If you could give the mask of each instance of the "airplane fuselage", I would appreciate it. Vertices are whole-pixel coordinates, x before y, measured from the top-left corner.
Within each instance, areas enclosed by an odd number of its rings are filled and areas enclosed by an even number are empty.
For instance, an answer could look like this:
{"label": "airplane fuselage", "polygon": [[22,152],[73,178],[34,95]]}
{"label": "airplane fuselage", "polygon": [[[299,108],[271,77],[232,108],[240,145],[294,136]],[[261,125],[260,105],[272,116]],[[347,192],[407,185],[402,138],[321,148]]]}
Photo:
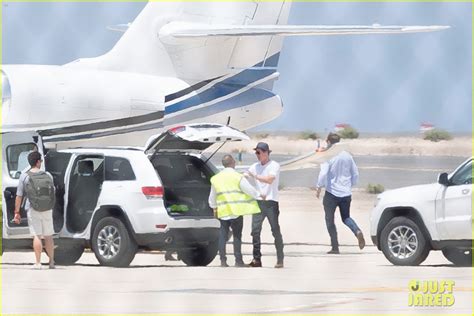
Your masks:
{"label": "airplane fuselage", "polygon": [[144,139],[162,129],[176,125],[203,121],[215,123],[228,124],[240,129],[245,130],[277,117],[282,111],[280,98],[268,90],[257,87],[263,82],[276,79],[279,75],[274,71],[249,70],[203,82],[194,87],[177,78],[124,72],[97,70],[82,67],[34,65],[4,65],[3,70],[3,85],[5,90],[2,111],[2,131],[48,130],[43,134],[46,142],[74,141],[99,138],[95,143],[106,144],[142,145]]}
{"label": "airplane fuselage", "polygon": [[10,100],[4,104],[2,109],[3,125],[4,129],[24,127],[25,128],[36,126],[43,128],[60,125],[67,121],[74,123],[82,121],[100,121],[139,115],[157,111],[164,111],[165,96],[171,93],[189,87],[186,83],[176,78],[155,76],[133,73],[105,71],[90,69],[71,68],[63,66],[29,65],[4,65],[3,70],[9,82],[11,93]]}

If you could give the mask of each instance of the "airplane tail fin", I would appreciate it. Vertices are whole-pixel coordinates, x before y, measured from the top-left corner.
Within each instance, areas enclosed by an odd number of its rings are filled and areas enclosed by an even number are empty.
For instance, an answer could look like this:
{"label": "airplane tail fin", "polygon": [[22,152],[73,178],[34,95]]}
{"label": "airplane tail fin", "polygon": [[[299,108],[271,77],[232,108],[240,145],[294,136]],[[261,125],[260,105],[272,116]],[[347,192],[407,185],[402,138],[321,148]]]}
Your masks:
{"label": "airplane tail fin", "polygon": [[79,60],[78,64],[90,66],[104,70],[131,72],[163,76],[170,76],[182,79],[191,84],[241,71],[253,67],[276,67],[282,44],[283,38],[274,36],[242,37],[201,38],[197,39],[169,42],[161,35],[166,26],[173,23],[210,24],[227,24],[239,26],[264,24],[269,25],[287,24],[288,16],[291,2],[242,1],[236,2],[149,2],[135,20],[131,23],[108,28],[114,30],[124,32],[123,36],[109,52],[97,58]]}
{"label": "airplane tail fin", "polygon": [[107,55],[80,61],[103,70],[121,71],[173,77],[181,79],[192,85],[214,78],[233,75],[246,70],[276,69],[284,37],[298,35],[341,35],[364,34],[390,34],[437,31],[448,27],[442,26],[383,26],[376,24],[368,26],[287,25],[291,1],[260,1],[212,2],[191,2],[185,1],[149,2],[138,16],[133,23],[119,25],[110,28],[121,31],[126,30],[123,36]]}
{"label": "airplane tail fin", "polygon": [[[287,25],[291,2],[287,1],[279,2],[256,1],[252,2],[242,1],[244,2],[229,2],[221,3],[215,2],[205,3],[186,3],[184,13],[186,19],[169,23],[160,30],[159,38],[171,57],[177,76],[189,82],[196,82],[229,74],[234,74],[250,68],[255,70],[272,68],[276,70],[284,37],[269,35],[255,37],[251,36],[231,36],[211,37],[179,38],[173,36],[168,32],[175,25],[183,24],[219,25],[223,24],[238,27],[265,25]],[[204,19],[197,19],[193,16],[200,12],[207,17]]]}

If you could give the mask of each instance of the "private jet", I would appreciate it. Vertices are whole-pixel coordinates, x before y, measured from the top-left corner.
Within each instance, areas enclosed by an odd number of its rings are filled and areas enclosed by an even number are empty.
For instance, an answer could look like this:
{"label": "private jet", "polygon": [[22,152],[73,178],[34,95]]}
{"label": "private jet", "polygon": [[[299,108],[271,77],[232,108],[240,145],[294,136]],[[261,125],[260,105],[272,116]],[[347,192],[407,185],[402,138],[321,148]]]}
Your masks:
{"label": "private jet", "polygon": [[449,26],[382,26],[378,24],[365,26],[351,25],[287,25],[291,1],[273,2],[262,1],[216,2],[174,2],[149,2],[132,23],[117,26],[112,28],[125,33],[109,52],[94,58],[82,58],[63,65],[2,65],[2,135],[4,142],[10,136],[35,132],[45,144],[81,141],[97,141],[102,145],[126,145],[141,144],[152,135],[176,125],[203,122],[228,125],[241,130],[247,130],[272,120],[282,113],[282,99],[272,90],[274,81],[280,76],[277,67],[285,36],[307,36],[391,34],[440,31]]}

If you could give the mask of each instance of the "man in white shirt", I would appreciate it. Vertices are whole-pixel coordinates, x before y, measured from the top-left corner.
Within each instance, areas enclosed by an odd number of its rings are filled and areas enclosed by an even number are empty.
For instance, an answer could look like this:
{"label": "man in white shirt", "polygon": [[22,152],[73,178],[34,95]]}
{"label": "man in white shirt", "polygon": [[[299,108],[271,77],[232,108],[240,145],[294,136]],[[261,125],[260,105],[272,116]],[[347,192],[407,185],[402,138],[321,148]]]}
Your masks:
{"label": "man in white shirt", "polygon": [[[331,239],[331,249],[327,254],[339,254],[339,247],[336,228],[334,218],[336,208],[339,207],[341,218],[344,224],[349,227],[357,238],[360,249],[364,249],[365,241],[362,232],[354,220],[350,217],[351,191],[352,187],[357,183],[359,175],[357,167],[351,155],[346,151],[342,151],[327,162],[322,164],[316,187],[317,189],[317,198],[320,197],[321,188],[325,186],[326,192],[323,199],[323,204],[325,212],[325,218],[328,231]],[[327,137],[328,147],[332,146],[340,141],[340,136],[331,132]]]}
{"label": "man in white shirt", "polygon": [[277,256],[277,262],[274,268],[284,268],[284,256],[283,249],[284,245],[279,223],[279,212],[278,193],[280,166],[277,162],[270,160],[270,154],[271,152],[267,143],[259,142],[254,149],[257,157],[259,161],[251,166],[248,171],[248,175],[255,180],[257,188],[262,198],[258,199],[258,204],[261,210],[261,213],[253,215],[252,222],[253,256],[253,260],[249,265],[253,267],[262,267],[261,256],[261,232],[264,219],[268,217],[274,239]]}
{"label": "man in white shirt", "polygon": [[228,267],[226,253],[226,244],[229,231],[232,227],[235,262],[235,267],[243,267],[247,266],[243,261],[241,249],[241,241],[243,225],[243,215],[255,214],[260,212],[256,199],[260,197],[258,193],[252,185],[250,185],[243,175],[234,170],[236,163],[232,156],[226,155],[222,158],[222,163],[225,168],[219,173],[211,178],[211,189],[208,201],[210,206],[214,211],[215,216],[219,219],[221,224],[219,238],[219,252],[221,263],[221,267]]}

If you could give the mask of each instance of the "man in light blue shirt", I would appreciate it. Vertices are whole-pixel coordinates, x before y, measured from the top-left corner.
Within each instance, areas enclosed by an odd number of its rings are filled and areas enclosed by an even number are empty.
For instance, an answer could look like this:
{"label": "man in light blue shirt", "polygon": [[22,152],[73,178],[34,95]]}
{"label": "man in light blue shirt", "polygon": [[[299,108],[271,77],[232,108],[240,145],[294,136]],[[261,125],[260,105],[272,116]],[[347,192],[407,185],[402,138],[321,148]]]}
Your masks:
{"label": "man in light blue shirt", "polygon": [[[323,204],[325,212],[325,218],[327,227],[331,240],[331,249],[327,254],[339,254],[339,246],[337,236],[337,232],[334,220],[335,210],[339,207],[341,218],[344,224],[349,227],[357,238],[360,249],[364,249],[365,243],[362,231],[359,228],[354,220],[350,216],[350,208],[352,191],[352,187],[357,183],[359,175],[357,167],[352,156],[346,151],[342,151],[338,155],[321,165],[321,169],[316,187],[317,189],[317,197],[320,197],[321,188],[325,186],[326,192],[323,199]],[[328,148],[340,141],[340,136],[336,134],[330,133],[327,138]]]}

